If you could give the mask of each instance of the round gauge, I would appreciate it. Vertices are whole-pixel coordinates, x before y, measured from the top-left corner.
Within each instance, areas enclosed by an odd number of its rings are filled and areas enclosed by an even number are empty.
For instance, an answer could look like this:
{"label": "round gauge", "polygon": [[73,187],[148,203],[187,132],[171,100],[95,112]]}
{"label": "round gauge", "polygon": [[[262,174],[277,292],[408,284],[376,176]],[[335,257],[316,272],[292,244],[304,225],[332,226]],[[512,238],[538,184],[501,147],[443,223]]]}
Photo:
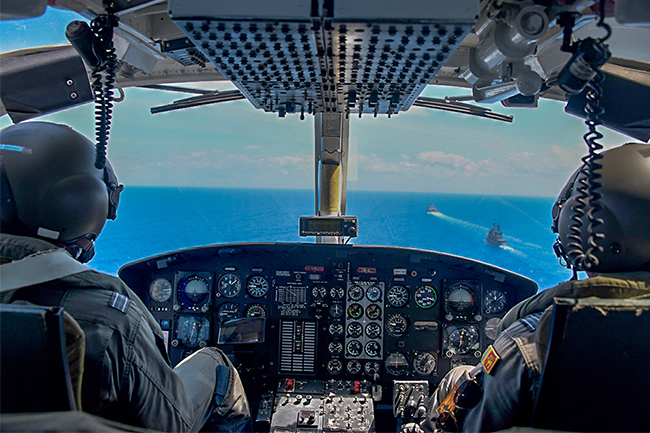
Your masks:
{"label": "round gauge", "polygon": [[347,343],[346,350],[348,355],[351,356],[355,357],[360,355],[362,351],[363,347],[361,343],[357,340],[352,340]]}
{"label": "round gauge", "polygon": [[336,299],[341,299],[345,296],[345,292],[343,288],[341,287],[332,287],[330,290],[330,294],[331,298]]}
{"label": "round gauge", "polygon": [[221,304],[217,312],[217,316],[220,321],[230,319],[234,319],[239,317],[239,305],[235,303],[231,302],[226,302]]}
{"label": "round gauge", "polygon": [[218,289],[220,293],[224,296],[228,298],[234,297],[238,295],[241,289],[241,283],[240,278],[233,274],[224,274],[219,280],[218,285]]}
{"label": "round gauge", "polygon": [[351,374],[356,374],[360,372],[361,370],[361,364],[360,362],[356,360],[352,360],[347,363],[347,367],[346,368],[348,373]]}
{"label": "round gauge", "polygon": [[387,354],[385,362],[386,369],[388,373],[394,376],[401,376],[407,373],[409,369],[408,361],[405,355],[399,352],[391,352]]}
{"label": "round gauge", "polygon": [[372,357],[380,357],[381,348],[380,344],[376,341],[373,340],[366,343],[364,350],[367,356]]}
{"label": "round gauge", "polygon": [[413,362],[413,366],[416,373],[423,375],[431,375],[435,370],[437,363],[436,358],[434,354],[427,352],[422,353],[418,353],[415,357]]}
{"label": "round gauge", "polygon": [[416,305],[421,308],[426,309],[432,308],[436,304],[437,300],[437,294],[434,288],[430,286],[424,286],[417,289],[414,296]]}
{"label": "round gauge", "polygon": [[363,314],[364,310],[362,306],[361,305],[357,303],[352,303],[348,308],[347,313],[348,311],[348,316],[354,319],[356,319],[360,318]]}
{"label": "round gauge", "polygon": [[321,299],[325,298],[327,295],[327,290],[325,287],[321,286],[314,286],[312,289],[312,294],[314,298]]}
{"label": "round gauge", "polygon": [[390,287],[387,293],[387,299],[390,305],[397,308],[405,306],[408,302],[409,296],[409,291],[404,287],[399,285],[395,285]]}
{"label": "round gauge", "polygon": [[333,359],[328,362],[327,366],[327,370],[332,374],[337,374],[341,372],[343,366],[340,360],[336,359]]}
{"label": "round gauge", "polygon": [[343,345],[341,342],[337,341],[333,341],[328,345],[328,349],[331,354],[336,355],[340,354],[343,350]]}
{"label": "round gauge", "polygon": [[362,299],[364,295],[364,291],[363,288],[357,285],[353,285],[348,289],[348,293],[349,299],[354,301],[358,301]]}
{"label": "round gauge", "polygon": [[172,291],[172,287],[171,282],[164,278],[159,278],[150,283],[149,292],[150,296],[153,301],[161,303],[167,301],[171,296]]}
{"label": "round gauge", "polygon": [[347,337],[350,338],[359,338],[363,333],[363,326],[358,322],[351,322],[347,327]]}
{"label": "round gauge", "polygon": [[266,317],[266,312],[263,306],[259,304],[251,304],[246,307],[244,315],[249,318],[252,317]]}
{"label": "round gauge", "polygon": [[329,333],[333,336],[339,336],[343,334],[344,328],[343,330],[343,325],[339,323],[334,323],[329,325]]}
{"label": "round gauge", "polygon": [[376,302],[380,300],[382,295],[381,289],[379,287],[375,286],[370,286],[366,291],[366,295],[368,299],[372,302]]}
{"label": "round gauge", "polygon": [[366,326],[365,331],[366,335],[370,338],[379,338],[381,334],[381,329],[380,325],[374,322],[371,322]]}
{"label": "round gauge", "polygon": [[176,339],[187,347],[195,347],[205,345],[209,338],[210,332],[210,323],[208,317],[179,316],[176,334]]}
{"label": "round gauge", "polygon": [[501,312],[505,309],[507,301],[506,296],[503,292],[495,290],[487,291],[485,298],[485,314],[496,314]]}
{"label": "round gauge", "polygon": [[479,343],[479,334],[473,326],[468,327],[459,327],[455,329],[451,328],[448,337],[448,350],[453,355],[462,355],[477,347]]}
{"label": "round gauge", "polygon": [[268,292],[269,286],[268,281],[262,276],[257,275],[250,277],[246,285],[247,292],[250,296],[255,298],[259,298],[263,296]]}
{"label": "round gauge", "polygon": [[364,368],[364,372],[369,375],[373,375],[380,372],[380,366],[379,362],[375,361],[370,361],[365,363]]}
{"label": "round gauge", "polygon": [[388,316],[386,323],[386,332],[391,336],[396,338],[400,338],[407,332],[409,324],[408,318],[400,313],[396,313]]}
{"label": "round gauge", "polygon": [[194,274],[182,278],[178,283],[179,297],[181,298],[181,302],[188,308],[193,308],[198,304],[203,302],[208,298],[209,292],[209,280],[205,277]]}
{"label": "round gauge", "polygon": [[476,303],[473,291],[469,286],[462,284],[457,284],[449,289],[447,293],[447,304],[450,309],[458,313],[468,313],[475,307]]}
{"label": "round gauge", "polygon": [[334,318],[339,318],[343,315],[344,311],[343,305],[339,304],[334,304],[330,306],[329,311],[330,315]]}
{"label": "round gauge", "polygon": [[366,314],[368,318],[372,320],[376,320],[380,318],[382,312],[381,307],[377,304],[370,304],[366,309]]}
{"label": "round gauge", "polygon": [[501,321],[501,318],[496,317],[492,317],[494,318],[491,318],[486,322],[484,330],[487,337],[493,340],[495,340],[497,336],[497,329]]}

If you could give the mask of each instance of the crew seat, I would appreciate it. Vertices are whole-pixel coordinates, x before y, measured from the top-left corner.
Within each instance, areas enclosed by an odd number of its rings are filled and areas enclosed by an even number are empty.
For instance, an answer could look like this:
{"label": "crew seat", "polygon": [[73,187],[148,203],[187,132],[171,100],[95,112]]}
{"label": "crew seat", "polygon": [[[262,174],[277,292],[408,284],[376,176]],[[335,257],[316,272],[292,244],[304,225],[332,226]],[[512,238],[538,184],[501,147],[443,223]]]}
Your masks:
{"label": "crew seat", "polygon": [[646,366],[650,358],[650,299],[600,299],[592,298],[578,299],[556,298],[554,306],[547,353],[542,375],[541,384],[533,414],[533,427],[557,431],[623,431],[627,432],[650,431],[650,413],[647,396],[650,392],[650,375]]}

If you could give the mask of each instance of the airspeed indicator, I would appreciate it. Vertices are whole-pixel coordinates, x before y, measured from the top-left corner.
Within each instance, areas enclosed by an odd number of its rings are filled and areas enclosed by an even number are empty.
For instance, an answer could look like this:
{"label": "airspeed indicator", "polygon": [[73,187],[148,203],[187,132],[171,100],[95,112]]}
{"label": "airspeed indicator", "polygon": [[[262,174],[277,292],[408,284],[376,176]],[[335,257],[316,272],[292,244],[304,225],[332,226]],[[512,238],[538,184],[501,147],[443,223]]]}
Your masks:
{"label": "airspeed indicator", "polygon": [[424,309],[428,309],[433,307],[437,301],[437,294],[435,290],[430,286],[422,286],[417,289],[415,293],[415,301],[417,306]]}

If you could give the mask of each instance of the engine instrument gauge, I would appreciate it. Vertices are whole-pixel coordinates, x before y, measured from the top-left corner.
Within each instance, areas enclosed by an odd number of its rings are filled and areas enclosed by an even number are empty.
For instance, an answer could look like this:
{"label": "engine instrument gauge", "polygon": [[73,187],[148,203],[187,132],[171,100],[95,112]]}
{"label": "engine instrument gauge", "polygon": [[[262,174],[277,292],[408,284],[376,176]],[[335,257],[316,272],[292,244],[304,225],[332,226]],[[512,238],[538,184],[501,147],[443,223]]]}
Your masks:
{"label": "engine instrument gauge", "polygon": [[218,286],[219,293],[225,297],[230,298],[237,296],[240,292],[241,288],[241,283],[240,278],[233,274],[225,274],[219,279]]}
{"label": "engine instrument gauge", "polygon": [[321,286],[314,286],[312,289],[312,294],[314,298],[318,299],[322,299],[326,298],[327,294],[327,290],[325,287]]}
{"label": "engine instrument gauge", "polygon": [[341,361],[337,359],[333,359],[328,362],[327,367],[329,373],[333,374],[337,374],[341,372],[343,366]]}
{"label": "engine instrument gauge", "polygon": [[340,354],[343,350],[343,344],[339,341],[333,341],[328,345],[328,349],[331,354],[336,355]]}
{"label": "engine instrument gauge", "polygon": [[456,284],[447,291],[447,300],[446,298],[447,305],[451,310],[457,313],[468,313],[472,311],[476,305],[476,300],[472,289],[468,286],[464,284]]}
{"label": "engine instrument gauge", "polygon": [[346,368],[348,373],[351,374],[356,374],[360,372],[362,367],[360,362],[356,360],[352,360],[347,363],[347,367]]}
{"label": "engine instrument gauge", "polygon": [[268,292],[269,286],[268,282],[264,276],[256,275],[249,278],[246,287],[248,293],[251,297],[258,298],[263,297]]}
{"label": "engine instrument gauge", "polygon": [[358,301],[362,299],[364,295],[364,291],[363,288],[357,285],[353,285],[348,289],[348,293],[349,299],[354,301]]}
{"label": "engine instrument gauge", "polygon": [[158,278],[151,282],[149,289],[149,294],[152,300],[159,303],[166,302],[171,297],[172,291],[172,286],[169,280],[162,278]]}
{"label": "engine instrument gauge", "polygon": [[502,318],[494,317],[488,320],[485,325],[484,329],[485,335],[489,338],[493,340],[495,340],[497,336],[497,329],[501,321],[501,319]]}
{"label": "engine instrument gauge", "polygon": [[217,313],[217,318],[218,316],[219,321],[238,318],[239,316],[239,305],[233,302],[225,302],[219,306]]}
{"label": "engine instrument gauge", "polygon": [[456,355],[464,355],[474,349],[478,349],[479,343],[479,334],[474,326],[460,327],[450,326],[445,329],[445,334],[443,346],[446,350],[447,356]]}
{"label": "engine instrument gauge", "polygon": [[329,325],[329,331],[330,335],[335,336],[339,336],[343,334],[344,329],[342,324],[338,323],[334,323]]}
{"label": "engine instrument gauge", "polygon": [[345,290],[341,287],[335,286],[330,289],[330,295],[332,299],[343,299],[345,295]]}
{"label": "engine instrument gauge", "polygon": [[366,335],[370,338],[379,338],[381,334],[381,328],[379,324],[375,322],[371,322],[366,326],[365,331]]}
{"label": "engine instrument gauge", "polygon": [[503,292],[495,290],[491,290],[486,293],[485,298],[485,314],[496,314],[501,312],[505,309],[507,302],[506,296]]}
{"label": "engine instrument gauge", "polygon": [[415,372],[421,375],[430,375],[434,372],[437,365],[437,361],[435,355],[429,352],[425,352],[416,354],[414,358],[413,365]]}
{"label": "engine instrument gauge", "polygon": [[178,283],[178,293],[180,300],[184,307],[192,309],[198,309],[199,305],[203,303],[207,300],[210,291],[209,286],[209,280],[203,276],[195,274],[184,276]]}
{"label": "engine instrument gauge", "polygon": [[363,348],[362,343],[357,340],[352,340],[347,343],[346,350],[348,355],[354,357],[360,356]]}
{"label": "engine instrument gauge", "polygon": [[432,308],[437,302],[438,297],[435,289],[430,286],[422,286],[417,289],[414,296],[416,305],[421,308],[426,309]]}
{"label": "engine instrument gauge", "polygon": [[379,362],[375,361],[369,361],[365,363],[364,368],[364,372],[368,375],[373,375],[380,372],[380,366]]}
{"label": "engine instrument gauge", "polygon": [[364,350],[367,356],[375,358],[376,357],[380,357],[381,347],[379,343],[376,341],[372,340],[368,342],[367,342],[365,346]]}
{"label": "engine instrument gauge", "polygon": [[409,365],[408,361],[405,355],[399,352],[391,352],[387,354],[385,362],[385,366],[388,373],[394,376],[400,376],[405,375],[408,371]]}
{"label": "engine instrument gauge", "polygon": [[381,307],[377,304],[370,304],[366,309],[366,314],[368,318],[372,320],[376,320],[380,318],[382,312]]}
{"label": "engine instrument gauge", "polygon": [[377,286],[370,286],[366,291],[366,295],[368,299],[372,302],[376,302],[380,300],[382,295],[382,293],[381,289]]}
{"label": "engine instrument gauge", "polygon": [[351,322],[347,327],[347,337],[350,338],[360,338],[363,333],[363,326],[358,322]]}
{"label": "engine instrument gauge", "polygon": [[204,347],[209,338],[210,332],[210,323],[208,317],[180,316],[178,320],[176,335],[177,340],[187,347]]}
{"label": "engine instrument gauge", "polygon": [[364,311],[363,306],[357,303],[354,303],[349,306],[347,310],[348,314],[348,316],[354,319],[358,319],[362,316]]}
{"label": "engine instrument gauge", "polygon": [[388,316],[386,323],[386,330],[387,334],[393,337],[398,338],[402,337],[407,331],[409,326],[408,318],[400,313],[396,313]]}
{"label": "engine instrument gauge", "polygon": [[387,293],[387,298],[388,302],[391,306],[399,308],[405,306],[408,302],[409,297],[409,293],[407,289],[403,286],[395,285],[390,287]]}
{"label": "engine instrument gauge", "polygon": [[263,306],[259,304],[255,303],[251,304],[246,307],[244,315],[249,318],[252,317],[266,317],[266,312]]}
{"label": "engine instrument gauge", "polygon": [[340,304],[334,304],[330,306],[329,311],[330,315],[334,318],[340,318],[344,313],[344,307]]}

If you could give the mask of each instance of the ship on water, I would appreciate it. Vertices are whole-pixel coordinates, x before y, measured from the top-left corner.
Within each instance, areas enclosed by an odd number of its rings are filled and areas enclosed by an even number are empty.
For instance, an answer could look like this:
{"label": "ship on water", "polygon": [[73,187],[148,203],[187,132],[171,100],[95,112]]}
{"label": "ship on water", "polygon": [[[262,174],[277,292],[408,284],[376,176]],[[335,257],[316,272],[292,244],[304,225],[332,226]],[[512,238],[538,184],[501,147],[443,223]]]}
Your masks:
{"label": "ship on water", "polygon": [[507,246],[507,240],[505,240],[498,224],[494,223],[493,222],[493,226],[488,232],[485,240],[488,244],[499,247],[500,246]]}
{"label": "ship on water", "polygon": [[429,205],[427,209],[427,213],[430,214],[439,213],[439,211],[433,203]]}

